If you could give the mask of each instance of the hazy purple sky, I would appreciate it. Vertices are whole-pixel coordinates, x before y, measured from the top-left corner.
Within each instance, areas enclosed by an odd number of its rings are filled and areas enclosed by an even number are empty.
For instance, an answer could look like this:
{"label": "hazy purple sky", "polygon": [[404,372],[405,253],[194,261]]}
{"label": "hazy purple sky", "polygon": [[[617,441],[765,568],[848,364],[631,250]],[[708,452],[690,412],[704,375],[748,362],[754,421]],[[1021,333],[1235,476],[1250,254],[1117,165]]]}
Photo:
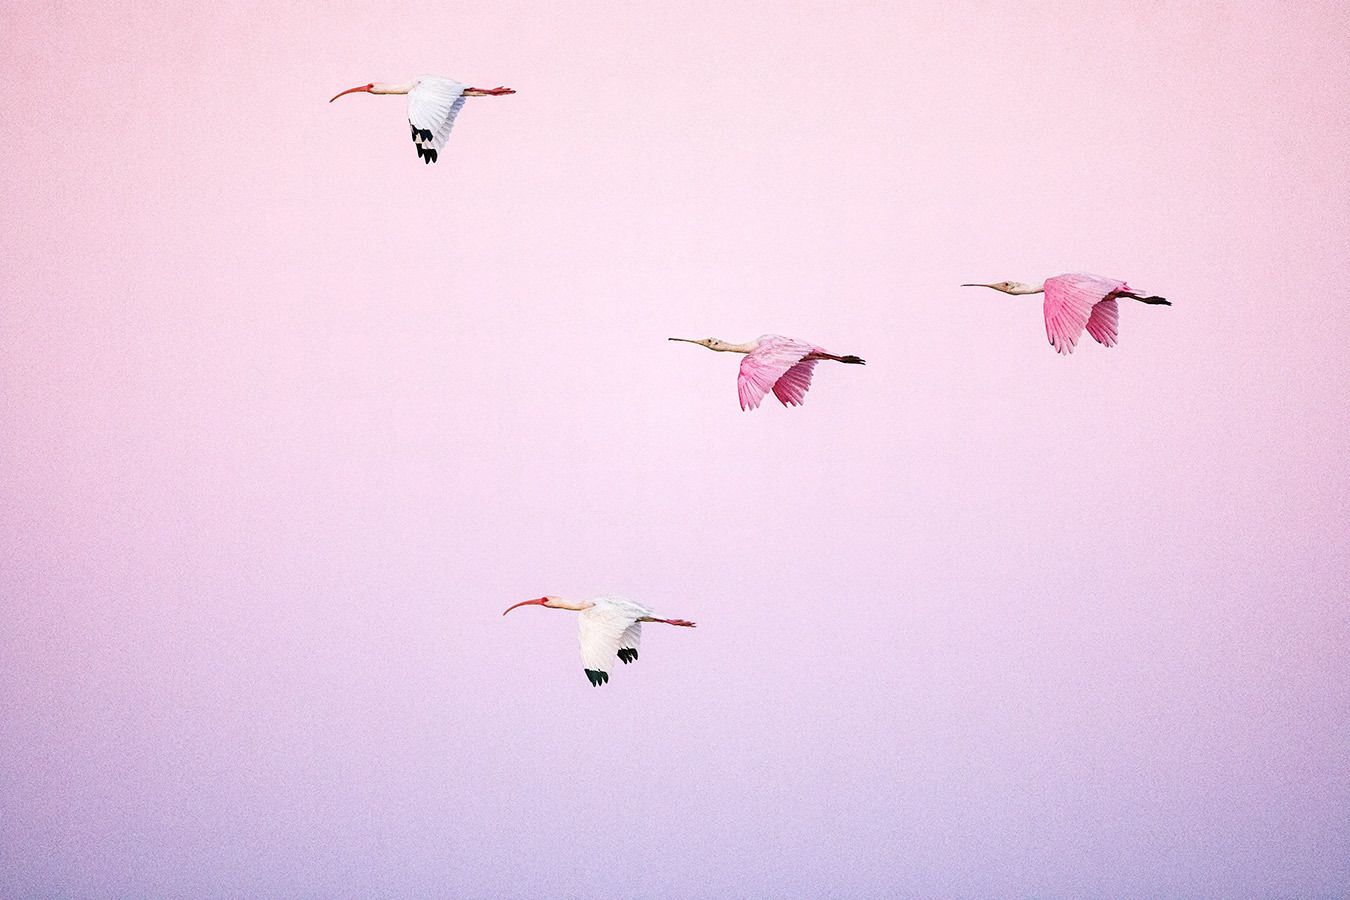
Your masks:
{"label": "hazy purple sky", "polygon": [[[1329,896],[1350,894],[1350,351],[1350,15],[1344,3],[440,4],[264,6],[9,3],[2,17],[0,117],[0,896]],[[957,288],[962,281],[1036,280],[1065,271],[1093,271],[1172,298],[1174,307],[1123,307],[1120,346],[1058,357],[1046,344],[1038,299]],[[866,357],[867,367],[821,367],[805,407],[738,410],[734,358],[664,341],[670,335],[746,340],[769,330]],[[648,630],[640,662],[593,690],[581,672],[572,613],[504,607],[546,593],[581,598],[608,591],[630,595],[700,628]],[[436,166],[416,160],[400,97],[328,97],[349,86],[426,72],[520,93],[469,102]]]}

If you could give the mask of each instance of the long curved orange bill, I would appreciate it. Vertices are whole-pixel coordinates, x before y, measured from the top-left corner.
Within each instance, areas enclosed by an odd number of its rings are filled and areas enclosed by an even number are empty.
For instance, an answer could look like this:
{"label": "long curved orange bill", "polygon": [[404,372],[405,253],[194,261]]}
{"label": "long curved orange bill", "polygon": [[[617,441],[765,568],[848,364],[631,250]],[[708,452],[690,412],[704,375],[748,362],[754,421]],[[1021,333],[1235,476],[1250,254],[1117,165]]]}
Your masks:
{"label": "long curved orange bill", "polygon": [[356,92],[369,92],[373,87],[373,83],[350,88],[341,92],[330,99],[330,103],[334,101],[339,97],[348,94]]}
{"label": "long curved orange bill", "polygon": [[534,599],[520,602],[511,606],[503,612],[503,617],[512,610],[519,607],[529,605],[545,605],[548,598],[544,597]]}

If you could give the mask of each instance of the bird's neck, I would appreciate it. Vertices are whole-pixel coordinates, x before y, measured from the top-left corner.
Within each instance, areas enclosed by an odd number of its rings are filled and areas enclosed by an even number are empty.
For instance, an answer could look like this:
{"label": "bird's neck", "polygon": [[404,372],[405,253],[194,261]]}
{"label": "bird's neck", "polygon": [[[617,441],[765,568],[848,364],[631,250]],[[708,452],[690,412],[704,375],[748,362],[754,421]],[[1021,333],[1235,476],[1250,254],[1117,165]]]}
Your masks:
{"label": "bird's neck", "polygon": [[564,600],[560,598],[550,598],[549,606],[554,608],[580,612],[590,608],[596,604],[588,601],[583,601],[577,602]]}
{"label": "bird's neck", "polygon": [[1040,293],[1044,293],[1044,283],[1039,286],[1035,286],[1024,284],[1017,284],[1008,290],[1008,294],[1019,295],[1027,295]]}
{"label": "bird's neck", "polygon": [[748,354],[754,351],[757,345],[755,341],[750,343],[735,344],[725,343],[721,346],[716,348],[711,348],[721,352],[730,352],[744,354]]}
{"label": "bird's neck", "polygon": [[413,83],[397,84],[392,84],[374,83],[369,92],[373,94],[408,94],[414,87]]}

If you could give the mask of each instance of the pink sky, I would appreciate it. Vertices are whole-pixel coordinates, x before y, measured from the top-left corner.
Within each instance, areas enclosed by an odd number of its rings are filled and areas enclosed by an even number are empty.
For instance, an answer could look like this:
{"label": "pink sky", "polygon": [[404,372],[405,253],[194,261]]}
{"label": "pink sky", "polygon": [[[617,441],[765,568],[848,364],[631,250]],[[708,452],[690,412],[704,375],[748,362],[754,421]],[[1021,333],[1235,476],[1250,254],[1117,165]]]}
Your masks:
{"label": "pink sky", "polygon": [[[0,97],[0,609],[0,896],[1326,896],[1350,893],[1350,464],[1350,81],[1350,14],[1343,3],[932,4],[320,4],[265,7],[9,4]],[[1125,279],[1176,304],[1122,308],[1120,346],[1057,357],[1046,344],[1038,301],[955,286],[1083,270]],[[866,357],[867,367],[822,366],[804,408],[738,411],[733,358],[665,341],[671,335],[747,340],[769,330]],[[648,631],[641,660],[593,690],[582,674],[571,613],[503,608],[544,592],[579,598],[612,590],[700,626]],[[414,156],[401,97],[327,98],[347,86],[426,72],[520,93],[469,102],[435,167]]]}

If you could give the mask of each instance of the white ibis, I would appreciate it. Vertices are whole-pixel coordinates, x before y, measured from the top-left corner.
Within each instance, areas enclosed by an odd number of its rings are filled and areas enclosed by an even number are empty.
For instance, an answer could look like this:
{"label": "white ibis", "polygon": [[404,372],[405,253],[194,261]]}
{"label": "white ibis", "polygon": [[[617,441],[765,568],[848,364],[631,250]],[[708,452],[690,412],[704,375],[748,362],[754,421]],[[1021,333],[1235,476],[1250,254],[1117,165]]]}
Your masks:
{"label": "white ibis", "polygon": [[515,604],[504,611],[503,615],[520,606],[535,605],[578,612],[580,651],[585,673],[592,686],[606,684],[615,658],[627,665],[638,658],[642,622],[660,623],[683,627],[695,627],[695,623],[680,619],[665,619],[654,617],[649,607],[624,598],[604,596],[578,602],[570,602],[554,596],[545,596]]}
{"label": "white ibis", "polygon": [[350,88],[330,98],[330,103],[343,95],[359,92],[375,94],[408,94],[408,116],[412,138],[418,157],[428,164],[436,162],[440,150],[448,137],[457,116],[467,97],[480,96],[499,96],[516,93],[513,89],[502,87],[487,89],[470,87],[445,77],[430,75],[424,75],[402,84],[371,83]]}

